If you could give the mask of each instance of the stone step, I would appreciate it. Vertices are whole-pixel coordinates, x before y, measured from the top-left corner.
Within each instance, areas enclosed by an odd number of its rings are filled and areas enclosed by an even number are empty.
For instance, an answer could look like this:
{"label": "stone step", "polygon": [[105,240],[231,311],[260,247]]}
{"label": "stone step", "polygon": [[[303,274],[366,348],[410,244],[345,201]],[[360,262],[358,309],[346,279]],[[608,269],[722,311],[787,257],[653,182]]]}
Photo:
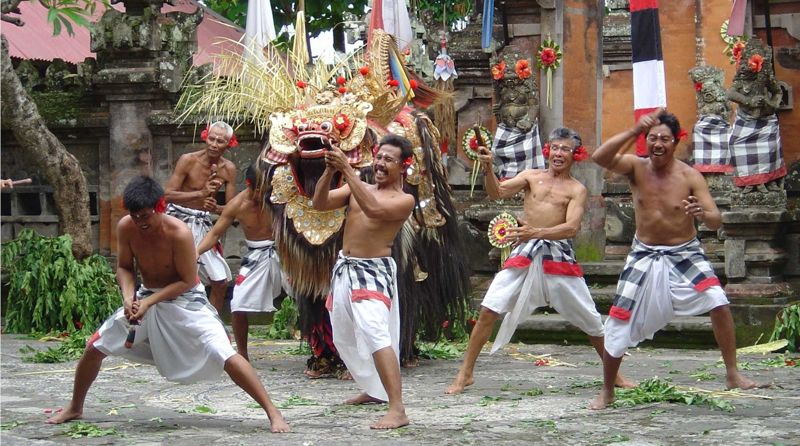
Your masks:
{"label": "stone step", "polygon": [[[579,329],[570,323],[562,316],[556,313],[535,313],[521,322],[512,339],[513,342],[536,343],[556,343],[560,344],[579,343],[583,344],[587,343],[587,336]],[[664,328],[655,335],[653,340],[639,344],[644,346],[653,345],[660,347],[679,348],[712,348],[716,346],[710,319],[708,316],[695,316],[691,317],[677,317]],[[607,316],[603,316],[604,322]]]}
{"label": "stone step", "polygon": [[[596,283],[605,284],[616,284],[618,278],[624,267],[625,262],[621,260],[617,261],[583,262],[581,264],[587,283],[591,285]],[[712,262],[712,267],[717,275],[724,284],[725,280],[725,269],[724,262]]]}

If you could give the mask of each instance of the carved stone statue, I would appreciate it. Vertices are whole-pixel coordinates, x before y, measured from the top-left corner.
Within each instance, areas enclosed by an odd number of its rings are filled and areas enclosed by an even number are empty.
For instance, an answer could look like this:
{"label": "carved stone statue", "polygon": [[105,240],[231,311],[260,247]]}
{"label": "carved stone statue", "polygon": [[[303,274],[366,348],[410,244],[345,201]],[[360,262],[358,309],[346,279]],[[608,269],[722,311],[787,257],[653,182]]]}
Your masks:
{"label": "carved stone statue", "polygon": [[756,119],[765,118],[774,115],[780,103],[782,94],[774,74],[772,53],[759,38],[752,38],[747,44],[742,53],[732,85],[727,94],[730,100],[739,104],[739,110]]}
{"label": "carved stone statue", "polygon": [[724,86],[724,73],[721,69],[711,66],[700,66],[690,69],[689,74],[695,85],[698,117],[705,116],[714,116],[727,121],[729,117],[731,110]]}
{"label": "carved stone statue", "polygon": [[500,178],[511,178],[521,171],[531,168],[545,168],[545,160],[542,153],[537,124],[538,106],[537,88],[533,72],[534,68],[532,62],[521,55],[521,51],[513,46],[506,46],[499,57],[492,60],[491,71],[494,81],[495,102],[492,109],[498,122],[492,146],[495,162]]}
{"label": "carved stone statue", "polygon": [[516,128],[523,132],[527,132],[531,130],[538,116],[538,104],[537,87],[531,61],[521,56],[519,50],[508,45],[503,51],[500,57],[492,60],[492,74],[494,79],[495,103],[492,110],[496,117],[498,122],[509,128]]}
{"label": "carved stone statue", "polygon": [[[695,169],[706,174],[731,172],[733,168],[731,164],[729,149],[730,125],[728,121],[731,111],[724,85],[724,73],[721,69],[711,66],[698,66],[689,70],[690,77],[694,83],[696,94],[698,120],[694,126],[692,134],[693,160]],[[713,175],[705,175],[712,190],[720,179]]]}
{"label": "carved stone statue", "polygon": [[770,191],[783,192],[783,178],[787,174],[783,157],[777,116],[775,112],[781,100],[781,92],[774,75],[771,51],[756,37],[749,41],[742,52],[732,86],[727,93],[728,97],[739,105],[729,142],[734,168],[734,184],[742,188],[741,192],[746,194],[755,190],[762,193]]}

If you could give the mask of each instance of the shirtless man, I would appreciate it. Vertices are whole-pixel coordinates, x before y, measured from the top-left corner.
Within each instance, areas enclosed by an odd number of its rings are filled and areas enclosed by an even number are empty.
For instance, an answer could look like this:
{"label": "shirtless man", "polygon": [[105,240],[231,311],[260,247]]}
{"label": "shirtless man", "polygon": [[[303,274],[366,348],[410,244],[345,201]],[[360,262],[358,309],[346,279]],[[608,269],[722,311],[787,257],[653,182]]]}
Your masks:
{"label": "shirtless man", "polygon": [[[170,203],[166,213],[183,221],[191,228],[196,246],[212,227],[210,213],[221,214],[225,207],[218,204],[215,197],[218,190],[224,186],[226,204],[236,196],[235,176],[236,170],[234,163],[222,157],[226,150],[237,145],[233,130],[226,122],[218,121],[211,124],[203,134],[207,147],[203,150],[184,154],[178,159],[175,169],[166,186],[166,200]],[[231,273],[218,244],[217,249],[206,252],[199,260],[201,276],[210,282],[211,289],[210,300],[218,312],[222,311],[227,288],[227,283],[231,278]]]}
{"label": "shirtless man", "polygon": [[[330,296],[326,305],[330,313],[334,343],[341,357],[356,382],[364,392],[345,403],[358,404],[389,401],[388,413],[370,427],[374,429],[394,429],[409,424],[403,405],[399,359],[399,302],[396,281],[396,265],[391,255],[391,249],[396,236],[411,213],[415,203],[413,196],[403,191],[403,174],[410,164],[413,153],[410,142],[404,137],[388,135],[381,140],[374,162],[374,186],[362,182],[342,151],[336,148],[326,153],[326,168],[316,186],[313,202],[315,210],[327,210],[349,205],[345,222],[343,247],[333,271]],[[336,171],[340,171],[348,184],[331,191],[330,184]]]}
{"label": "shirtless man", "polygon": [[212,229],[203,239],[197,247],[198,258],[215,246],[234,221],[238,220],[245,236],[248,251],[242,259],[239,273],[236,279],[231,303],[232,323],[238,353],[249,360],[247,348],[249,321],[247,314],[251,312],[268,312],[275,311],[273,300],[280,295],[282,280],[280,264],[274,246],[272,228],[272,214],[263,201],[263,195],[259,189],[255,166],[251,165],[247,169],[245,182],[248,187],[228,203]]}
{"label": "shirtless man", "polygon": [[[89,341],[76,369],[72,400],[66,408],[46,421],[53,425],[82,417],[85,398],[107,355],[117,355],[138,363],[154,364],[161,375],[170,381],[185,383],[217,379],[223,370],[264,409],[270,419],[272,432],[288,432],[289,428],[278,409],[274,406],[252,366],[232,349],[224,327],[213,308],[209,306],[201,285],[197,281],[195,248],[191,232],[181,221],[163,213],[166,206],[161,186],[150,177],[136,177],[128,184],[123,195],[124,206],[130,213],[118,222],[117,277],[123,296],[123,306],[107,319]],[[142,276],[143,284],[136,290],[136,269]],[[133,340],[129,336],[131,330],[135,330]],[[126,346],[126,340],[134,342]]]}
{"label": "shirtless man", "polygon": [[[544,151],[549,161],[549,168],[544,170],[529,169],[500,184],[492,169],[492,154],[486,147],[479,147],[479,160],[484,170],[486,192],[491,199],[509,198],[524,190],[524,220],[520,220],[521,226],[510,230],[508,235],[514,238],[517,244],[510,256],[492,282],[481,305],[479,319],[472,331],[462,365],[456,377],[444,393],[457,394],[474,383],[473,372],[478,355],[490,336],[495,322],[502,313],[506,314],[492,349],[493,353],[509,342],[520,321],[539,307],[549,306],[585,332],[598,354],[603,355],[603,324],[576,260],[570,239],[578,233],[587,198],[587,189],[570,174],[572,163],[589,157],[577,133],[569,128],[556,128],[551,134]],[[629,387],[634,385],[617,376],[617,385]]]}
{"label": "shirtless man", "polygon": [[[645,339],[649,339],[675,316],[691,316],[710,312],[712,327],[726,367],[726,387],[747,389],[757,387],[756,383],[744,377],[737,369],[734,325],[727,299],[697,238],[696,221],[703,222],[709,229],[716,230],[721,226],[721,215],[701,174],[673,156],[681,128],[676,116],[659,109],[651,114],[643,116],[633,128],[613,136],[593,153],[592,158],[598,165],[629,178],[635,208],[636,234],[623,272],[620,277],[614,302],[605,325],[606,341],[603,359],[604,385],[599,395],[589,406],[593,409],[603,409],[614,400],[613,378],[617,375],[624,352]],[[619,153],[643,132],[646,134],[648,158]]]}

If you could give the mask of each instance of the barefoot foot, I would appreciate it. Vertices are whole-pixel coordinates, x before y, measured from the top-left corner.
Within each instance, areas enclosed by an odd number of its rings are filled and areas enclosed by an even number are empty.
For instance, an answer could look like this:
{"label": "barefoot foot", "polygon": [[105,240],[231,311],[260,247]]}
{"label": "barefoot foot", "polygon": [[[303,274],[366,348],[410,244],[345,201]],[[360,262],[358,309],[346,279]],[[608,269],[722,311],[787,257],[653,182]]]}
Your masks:
{"label": "barefoot foot", "polygon": [[637,386],[638,385],[636,382],[629,380],[619,373],[616,378],[614,383],[615,387],[622,388],[633,388]]}
{"label": "barefoot foot", "polygon": [[472,376],[465,377],[460,374],[458,374],[451,385],[445,390],[445,394],[459,394],[463,392],[465,388],[473,384],[474,380]]}
{"label": "barefoot foot", "polygon": [[402,427],[408,425],[410,422],[404,411],[393,412],[391,411],[369,427],[372,429],[394,429]]}
{"label": "barefoot foot", "polygon": [[771,387],[771,384],[766,383],[758,383],[745,377],[738,372],[734,375],[726,378],[726,387],[728,390],[735,389],[740,389],[744,390],[760,388],[767,388]]}
{"label": "barefoot foot", "polygon": [[611,404],[614,400],[614,396],[613,391],[610,395],[605,392],[601,392],[589,405],[589,409],[594,410],[602,410],[607,408],[609,404]]}
{"label": "barefoot foot", "polygon": [[59,409],[54,416],[47,419],[45,423],[52,424],[59,424],[67,422],[75,419],[79,419],[82,415],[82,411],[76,411],[68,408],[63,410]]}
{"label": "barefoot foot", "polygon": [[372,397],[365,393],[361,393],[355,397],[348,399],[343,404],[350,405],[375,404],[381,404],[385,403],[385,401]]}
{"label": "barefoot foot", "polygon": [[281,414],[277,413],[269,417],[271,426],[271,433],[286,433],[292,431]]}

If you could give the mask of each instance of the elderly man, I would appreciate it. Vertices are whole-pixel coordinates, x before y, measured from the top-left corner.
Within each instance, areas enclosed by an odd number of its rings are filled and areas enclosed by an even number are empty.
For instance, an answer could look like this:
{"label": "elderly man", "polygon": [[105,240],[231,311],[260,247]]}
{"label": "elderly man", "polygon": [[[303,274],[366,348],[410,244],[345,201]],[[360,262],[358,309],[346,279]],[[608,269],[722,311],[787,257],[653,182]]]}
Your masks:
{"label": "elderly man", "polygon": [[[603,350],[603,324],[576,260],[570,239],[577,234],[586,204],[588,190],[569,173],[573,163],[589,157],[578,134],[573,130],[566,128],[557,128],[550,135],[549,142],[543,150],[550,163],[546,170],[527,169],[510,179],[500,183],[492,171],[492,154],[484,147],[480,148],[479,160],[484,170],[486,192],[491,199],[509,198],[524,190],[524,218],[521,226],[510,230],[510,236],[515,238],[518,244],[492,282],[481,305],[480,316],[472,332],[462,365],[456,377],[445,393],[457,395],[474,382],[473,373],[477,358],[483,346],[488,340],[495,322],[502,313],[507,313],[496,338],[492,352],[499,349],[510,340],[521,318],[527,316],[537,308],[548,306],[553,308],[588,335],[591,343],[601,357]],[[632,386],[621,377],[617,377],[618,386]]]}
{"label": "elderly man", "polygon": [[[175,217],[186,223],[192,231],[195,245],[199,244],[212,227],[210,213],[221,214],[225,207],[217,203],[215,196],[220,188],[224,187],[226,203],[230,203],[236,195],[235,177],[236,169],[233,163],[223,157],[227,149],[238,145],[230,125],[221,121],[213,122],[203,133],[202,137],[207,145],[205,149],[185,154],[178,159],[175,169],[166,186],[166,199],[169,204],[167,214]],[[222,254],[219,243],[214,249],[207,251],[198,259],[200,276],[210,282],[211,289],[210,300],[218,312],[222,312],[228,282],[231,278],[231,272]]]}

